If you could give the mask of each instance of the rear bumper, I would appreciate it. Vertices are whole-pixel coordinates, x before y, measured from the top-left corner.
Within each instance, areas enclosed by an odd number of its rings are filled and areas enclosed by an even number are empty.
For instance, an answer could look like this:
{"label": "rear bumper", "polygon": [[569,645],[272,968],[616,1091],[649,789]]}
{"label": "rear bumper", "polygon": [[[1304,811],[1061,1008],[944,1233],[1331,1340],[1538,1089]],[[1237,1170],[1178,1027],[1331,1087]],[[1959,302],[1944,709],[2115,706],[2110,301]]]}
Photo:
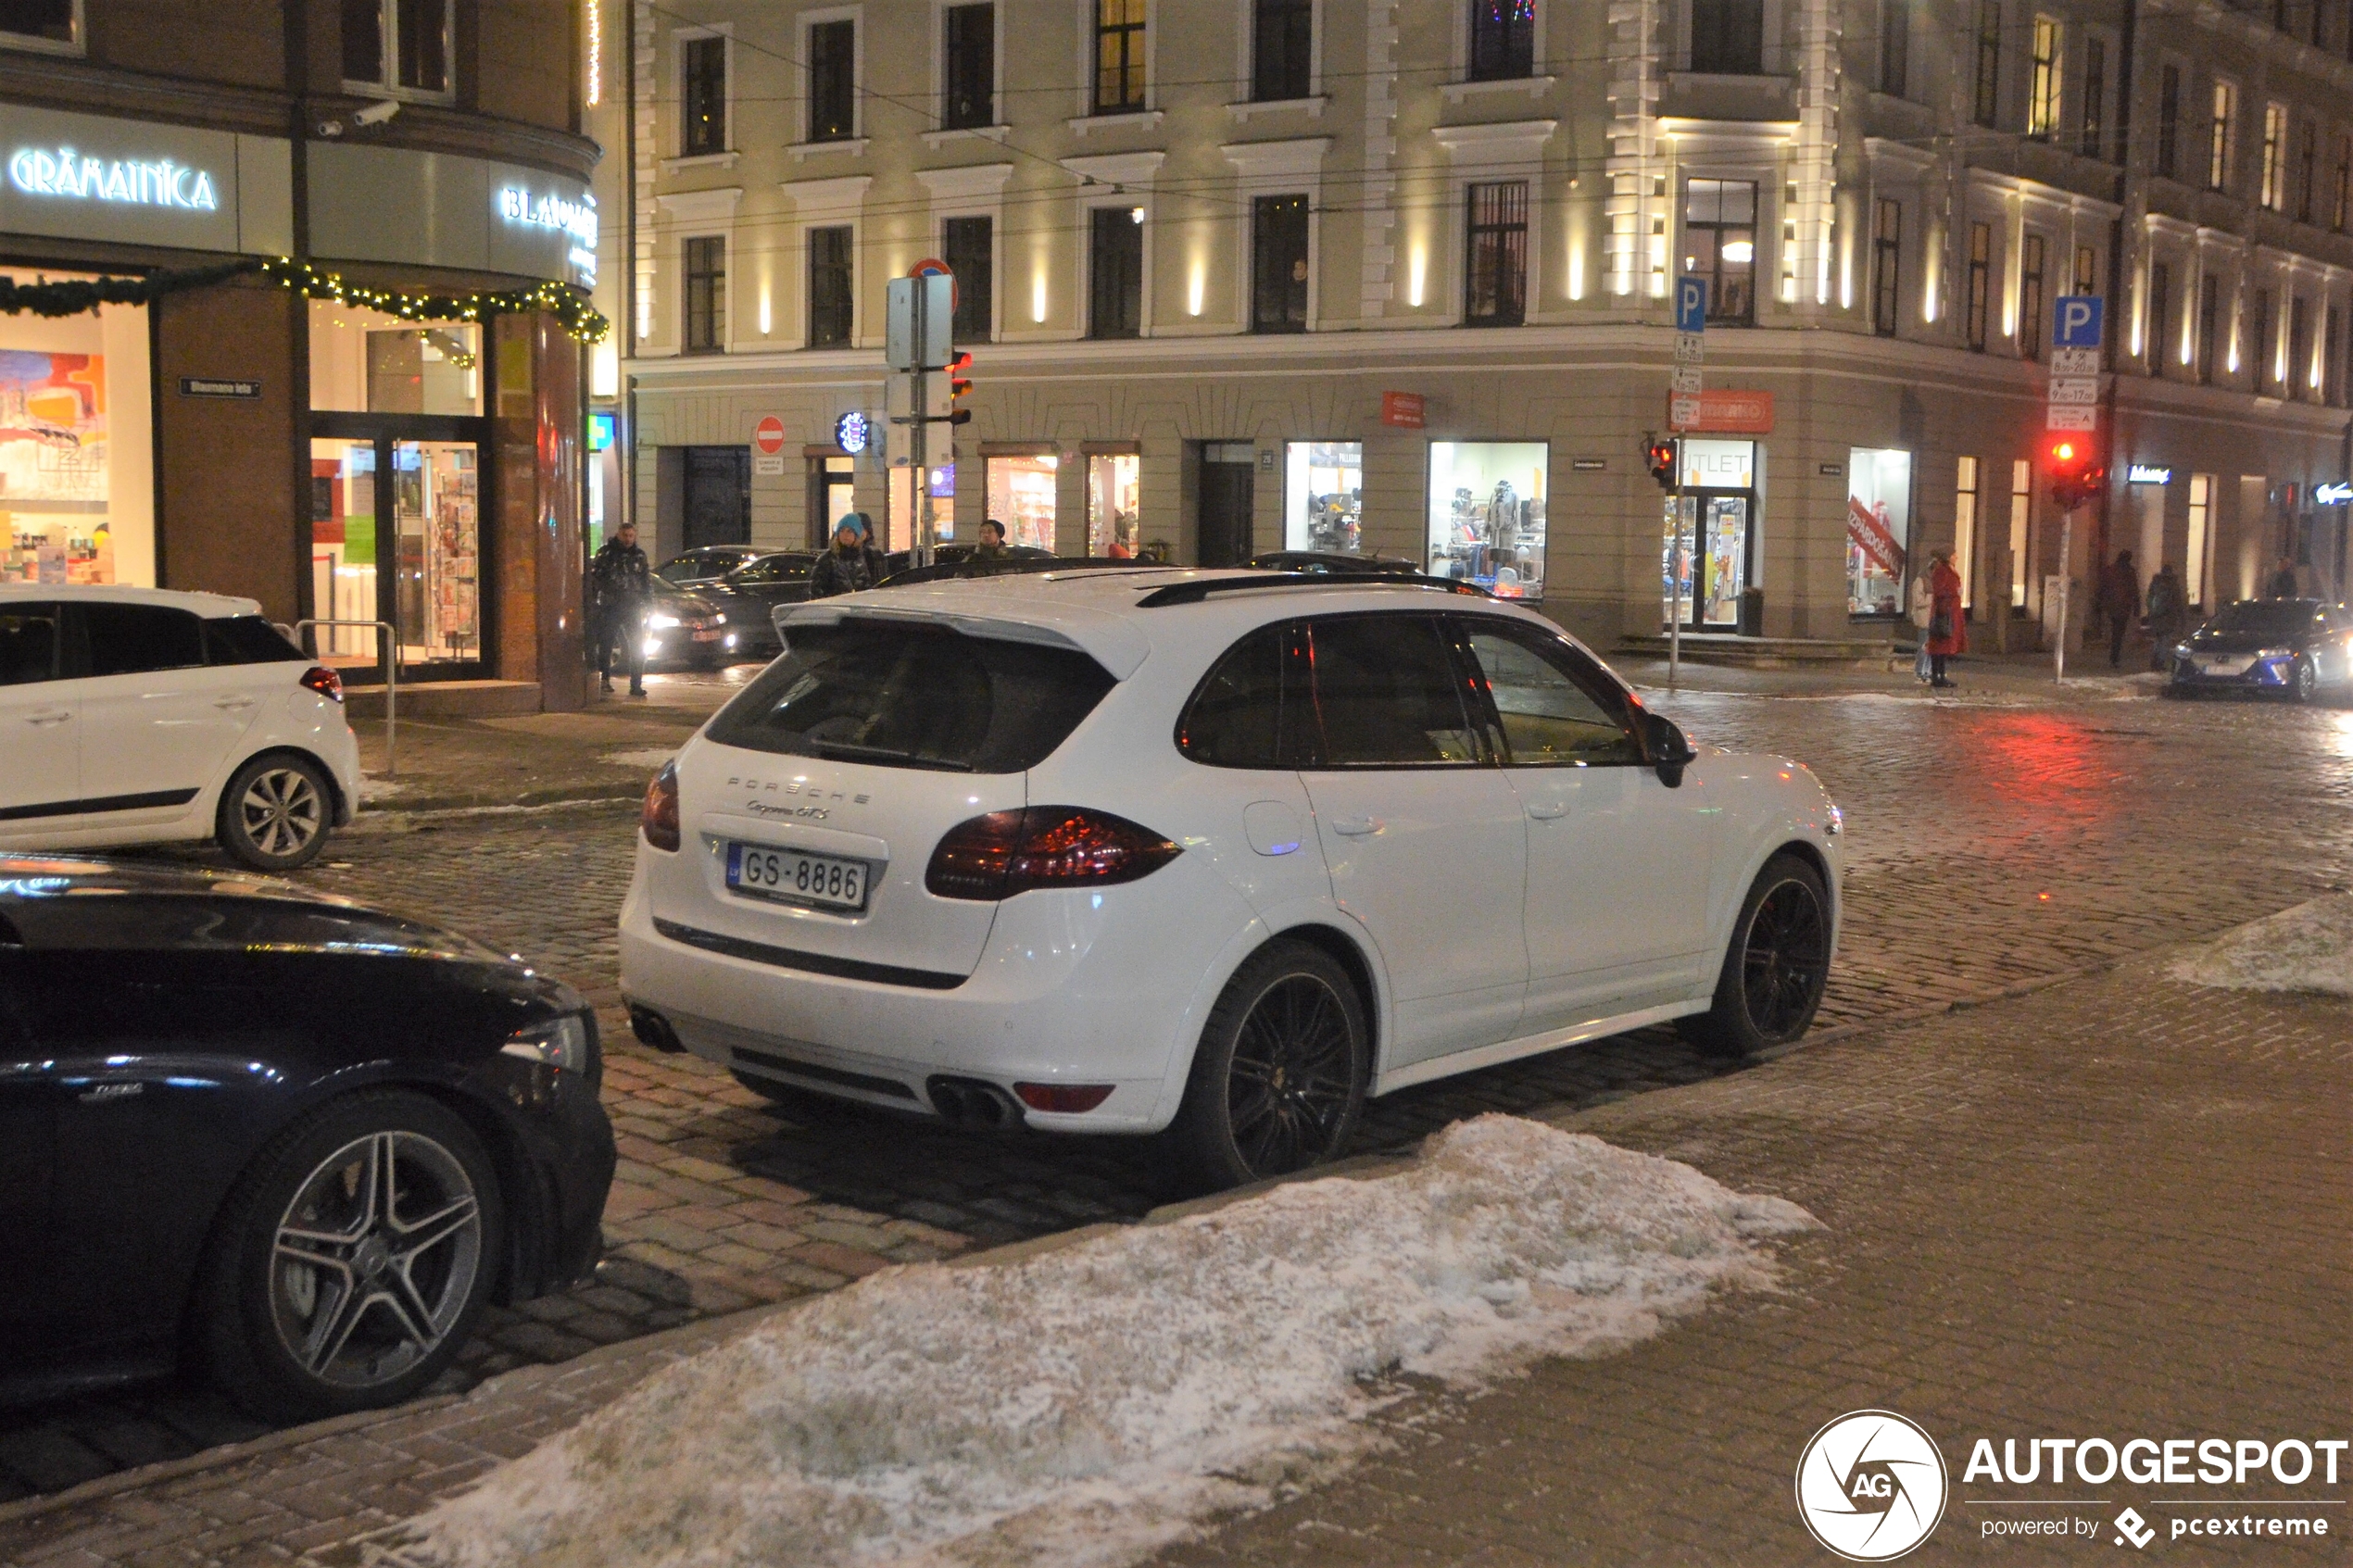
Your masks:
{"label": "rear bumper", "polygon": [[619,927],[623,989],[631,1005],[659,1013],[686,1051],[733,1070],[865,1103],[937,1115],[927,1082],[939,1074],[1011,1088],[1016,1084],[1112,1084],[1114,1091],[1096,1110],[1079,1114],[1027,1111],[1026,1123],[1046,1130],[1148,1134],[1166,1125],[1177,1097],[1164,1091],[1188,1070],[1202,1021],[1201,995],[1228,942],[1252,922],[1252,913],[1204,867],[1185,867],[1183,858],[1150,879],[1094,893],[1028,893],[1001,905],[978,964],[969,977],[934,976],[921,984],[821,972],[747,955],[744,941],[709,942],[688,910],[667,912],[657,926],[642,874],[633,882]]}

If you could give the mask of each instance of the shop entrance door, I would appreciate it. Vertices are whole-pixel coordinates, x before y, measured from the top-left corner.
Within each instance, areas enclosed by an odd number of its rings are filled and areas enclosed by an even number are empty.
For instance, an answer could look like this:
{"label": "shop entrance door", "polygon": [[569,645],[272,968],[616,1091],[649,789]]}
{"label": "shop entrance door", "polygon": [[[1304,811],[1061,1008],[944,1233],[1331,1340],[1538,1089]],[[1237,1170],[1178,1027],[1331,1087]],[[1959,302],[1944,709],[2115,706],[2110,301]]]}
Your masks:
{"label": "shop entrance door", "polygon": [[1667,499],[1662,558],[1662,626],[1673,619],[1675,561],[1681,559],[1683,627],[1686,631],[1729,633],[1738,629],[1740,599],[1753,574],[1752,547],[1753,493],[1745,491],[1688,490]]}
{"label": "shop entrance door", "polygon": [[1253,555],[1253,482],[1256,448],[1250,443],[1207,443],[1202,447],[1197,488],[1198,564],[1204,567],[1239,567]]}
{"label": "shop entrance door", "polygon": [[[484,674],[489,627],[482,591],[484,581],[483,420],[463,418],[335,415],[316,417],[312,445],[312,614],[321,619],[386,621],[395,627],[402,680],[477,678]],[[318,646],[329,663],[370,671],[380,665],[378,633],[370,628],[321,628]]]}
{"label": "shop entrance door", "polygon": [[686,448],[684,548],[749,544],[749,448],[736,446],[692,446]]}

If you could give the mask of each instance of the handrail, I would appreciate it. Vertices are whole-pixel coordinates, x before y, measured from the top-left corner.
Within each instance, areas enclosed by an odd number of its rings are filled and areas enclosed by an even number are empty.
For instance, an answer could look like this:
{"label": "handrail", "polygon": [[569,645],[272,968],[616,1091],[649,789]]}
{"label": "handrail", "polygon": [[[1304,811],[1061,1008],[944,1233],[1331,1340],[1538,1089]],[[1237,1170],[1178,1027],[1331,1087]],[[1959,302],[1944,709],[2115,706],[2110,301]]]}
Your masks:
{"label": "handrail", "polygon": [[[374,628],[379,633],[379,656],[386,673],[386,767],[384,774],[388,780],[396,776],[396,697],[398,680],[399,654],[396,629],[389,621],[312,618],[296,621],[293,633],[299,646],[303,632],[321,626],[334,628]],[[319,657],[315,647],[310,650],[314,658]]]}

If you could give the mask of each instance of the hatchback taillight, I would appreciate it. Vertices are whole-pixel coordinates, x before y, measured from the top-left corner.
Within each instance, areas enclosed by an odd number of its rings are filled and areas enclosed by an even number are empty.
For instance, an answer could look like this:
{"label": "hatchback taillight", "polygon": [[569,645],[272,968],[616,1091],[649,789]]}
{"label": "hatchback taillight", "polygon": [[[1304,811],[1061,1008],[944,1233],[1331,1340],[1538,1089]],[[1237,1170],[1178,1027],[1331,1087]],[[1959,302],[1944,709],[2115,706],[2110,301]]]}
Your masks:
{"label": "hatchback taillight", "polygon": [[326,698],[339,703],[345,700],[343,683],[338,673],[333,670],[322,666],[312,666],[298,679],[301,685]]}
{"label": "hatchback taillight", "polygon": [[649,781],[644,798],[641,813],[641,828],[647,843],[657,849],[674,852],[680,848],[681,839],[679,794],[674,763],[666,763]]}
{"label": "hatchback taillight", "polygon": [[937,845],[925,873],[926,889],[939,897],[997,901],[1028,890],[1111,884],[1139,880],[1181,853],[1176,843],[1134,822],[1108,813],[1070,807],[1033,807],[975,817],[952,828]]}

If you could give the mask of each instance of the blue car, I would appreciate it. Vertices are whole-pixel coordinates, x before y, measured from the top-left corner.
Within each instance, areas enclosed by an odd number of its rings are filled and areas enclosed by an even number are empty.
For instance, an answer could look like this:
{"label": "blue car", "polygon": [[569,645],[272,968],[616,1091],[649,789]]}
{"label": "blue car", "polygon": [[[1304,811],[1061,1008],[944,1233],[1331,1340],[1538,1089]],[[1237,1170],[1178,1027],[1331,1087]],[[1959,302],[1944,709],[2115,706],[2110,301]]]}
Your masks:
{"label": "blue car", "polygon": [[2170,695],[2185,696],[2206,691],[2253,692],[2310,702],[2328,693],[2353,690],[2353,610],[2312,598],[2242,600],[2230,604],[2171,650]]}

